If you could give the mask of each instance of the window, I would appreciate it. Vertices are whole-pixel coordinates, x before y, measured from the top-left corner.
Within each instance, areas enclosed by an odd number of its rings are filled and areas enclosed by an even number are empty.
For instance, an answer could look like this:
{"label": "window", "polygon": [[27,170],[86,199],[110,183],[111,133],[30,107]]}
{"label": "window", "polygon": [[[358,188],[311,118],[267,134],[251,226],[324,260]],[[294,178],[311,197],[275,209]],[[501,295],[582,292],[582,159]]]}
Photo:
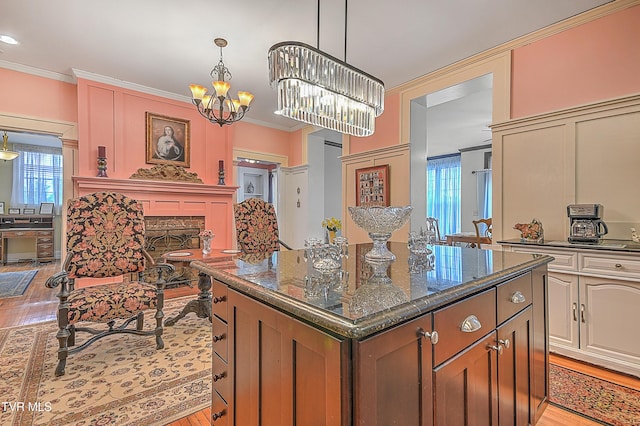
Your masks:
{"label": "window", "polygon": [[56,213],[61,211],[63,182],[62,149],[32,145],[26,145],[14,144],[13,149],[21,154],[13,162],[13,180],[11,206],[21,206],[37,207],[44,202],[54,203]]}
{"label": "window", "polygon": [[442,236],[460,232],[461,226],[460,222],[461,212],[461,158],[460,154],[456,154],[446,156],[427,158],[427,216],[437,218],[439,223],[440,232]]}

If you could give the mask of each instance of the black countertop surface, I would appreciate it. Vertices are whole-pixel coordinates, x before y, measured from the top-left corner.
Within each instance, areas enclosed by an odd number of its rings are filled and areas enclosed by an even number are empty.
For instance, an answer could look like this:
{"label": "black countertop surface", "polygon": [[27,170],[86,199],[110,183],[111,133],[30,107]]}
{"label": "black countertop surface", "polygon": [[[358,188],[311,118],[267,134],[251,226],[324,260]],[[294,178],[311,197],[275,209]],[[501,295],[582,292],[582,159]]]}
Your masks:
{"label": "black countertop surface", "polygon": [[498,244],[519,245],[533,247],[550,248],[554,249],[558,248],[563,249],[586,249],[604,251],[633,252],[640,253],[640,242],[635,242],[631,240],[607,239],[603,239],[598,243],[571,243],[565,240],[555,240],[545,241],[541,243],[536,242],[524,241],[517,239],[510,239],[508,240],[498,241]]}
{"label": "black countertop surface", "polygon": [[389,248],[397,257],[396,261],[377,269],[383,272],[376,275],[370,265],[363,261],[363,255],[371,249],[371,243],[348,246],[349,255],[342,259],[342,280],[339,273],[322,274],[305,260],[304,250],[281,251],[263,255],[234,255],[234,266],[194,261],[190,266],[223,282],[234,289],[302,320],[344,337],[362,338],[441,307],[551,261],[553,257],[525,254],[434,245],[432,255],[412,255],[405,244],[389,242]]}

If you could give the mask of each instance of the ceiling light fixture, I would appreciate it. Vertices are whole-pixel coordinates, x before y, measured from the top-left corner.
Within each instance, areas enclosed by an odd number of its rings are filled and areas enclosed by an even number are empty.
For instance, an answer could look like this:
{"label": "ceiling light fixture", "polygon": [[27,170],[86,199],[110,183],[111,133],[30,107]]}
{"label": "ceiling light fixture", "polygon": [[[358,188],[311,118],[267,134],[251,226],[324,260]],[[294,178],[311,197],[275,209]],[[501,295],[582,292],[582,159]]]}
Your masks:
{"label": "ceiling light fixture", "polygon": [[3,42],[7,44],[16,45],[18,44],[17,40],[10,36],[6,35],[0,35],[0,42]]}
{"label": "ceiling light fixture", "polygon": [[251,93],[243,91],[238,91],[238,99],[233,99],[227,95],[230,85],[225,79],[231,80],[232,76],[228,68],[224,65],[223,61],[222,48],[227,46],[227,41],[222,38],[216,38],[213,43],[220,48],[220,59],[218,63],[212,70],[210,74],[213,79],[212,84],[214,90],[211,95],[207,94],[207,88],[199,85],[193,84],[189,86],[192,93],[192,101],[197,108],[200,114],[212,123],[217,123],[221,127],[224,125],[229,125],[241,120],[249,109],[249,105],[254,97]]}
{"label": "ceiling light fixture", "polygon": [[20,153],[13,151],[9,151],[7,146],[8,142],[8,136],[6,131],[4,131],[3,140],[3,148],[0,152],[0,159],[7,161],[8,160],[12,160],[18,157]]}
{"label": "ceiling light fixture", "polygon": [[[278,43],[271,47],[268,52],[270,80],[271,85],[277,89],[277,114],[310,124],[360,137],[372,135],[375,129],[375,119],[384,111],[384,82],[346,63],[347,29],[347,4],[345,0],[345,61],[340,60],[309,45],[299,42],[290,41]],[[319,27],[320,3],[318,0],[318,45],[319,43]]]}

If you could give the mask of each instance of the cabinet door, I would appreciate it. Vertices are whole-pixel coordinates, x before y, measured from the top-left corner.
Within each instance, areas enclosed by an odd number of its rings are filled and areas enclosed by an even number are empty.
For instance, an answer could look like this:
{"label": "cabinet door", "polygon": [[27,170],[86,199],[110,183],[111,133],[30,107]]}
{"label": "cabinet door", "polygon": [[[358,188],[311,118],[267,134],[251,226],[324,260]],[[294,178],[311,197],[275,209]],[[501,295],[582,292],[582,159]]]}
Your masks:
{"label": "cabinet door", "polygon": [[635,368],[635,374],[640,376],[640,333],[638,329],[638,310],[640,306],[640,283],[612,279],[588,277],[580,277],[580,307],[579,312],[581,349],[587,352],[622,361]]}
{"label": "cabinet door", "polygon": [[434,414],[435,424],[444,426],[467,425],[494,425],[498,423],[497,358],[497,352],[490,347],[497,345],[495,330],[456,356],[434,369],[433,379],[434,399]]}
{"label": "cabinet door", "polygon": [[550,345],[556,344],[575,348],[579,348],[579,341],[578,312],[579,308],[578,293],[578,276],[574,275],[551,272],[549,274],[549,295],[548,299],[549,309],[549,327]]}
{"label": "cabinet door", "polygon": [[229,289],[228,293],[229,363],[233,388],[229,403],[229,424],[242,425],[282,426],[291,425],[344,425],[349,414],[348,404],[341,403],[346,394],[348,373],[343,374],[341,360],[347,357],[346,345],[339,340],[319,330],[298,321],[263,304]]}
{"label": "cabinet door", "polygon": [[498,356],[499,425],[528,425],[530,421],[529,402],[529,391],[531,386],[533,331],[533,322],[532,307],[530,306],[498,328],[498,342],[502,347],[502,351]]}
{"label": "cabinet door", "polygon": [[431,375],[432,367],[432,342],[422,335],[423,331],[431,332],[432,326],[431,315],[427,315],[355,344],[354,361],[356,368],[354,381],[355,397],[355,424],[384,426],[393,424],[402,425],[429,425],[433,424]]}

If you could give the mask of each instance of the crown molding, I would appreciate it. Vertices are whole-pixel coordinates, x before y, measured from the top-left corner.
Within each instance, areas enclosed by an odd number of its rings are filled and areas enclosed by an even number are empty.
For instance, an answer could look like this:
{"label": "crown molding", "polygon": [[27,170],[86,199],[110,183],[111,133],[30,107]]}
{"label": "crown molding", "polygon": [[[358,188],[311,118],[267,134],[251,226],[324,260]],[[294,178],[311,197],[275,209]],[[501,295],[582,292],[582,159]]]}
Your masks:
{"label": "crown molding", "polygon": [[9,62],[8,61],[0,60],[0,67],[8,69],[15,71],[33,75],[41,77],[55,80],[73,84],[76,84],[75,77],[55,72],[42,69],[20,64]]}

